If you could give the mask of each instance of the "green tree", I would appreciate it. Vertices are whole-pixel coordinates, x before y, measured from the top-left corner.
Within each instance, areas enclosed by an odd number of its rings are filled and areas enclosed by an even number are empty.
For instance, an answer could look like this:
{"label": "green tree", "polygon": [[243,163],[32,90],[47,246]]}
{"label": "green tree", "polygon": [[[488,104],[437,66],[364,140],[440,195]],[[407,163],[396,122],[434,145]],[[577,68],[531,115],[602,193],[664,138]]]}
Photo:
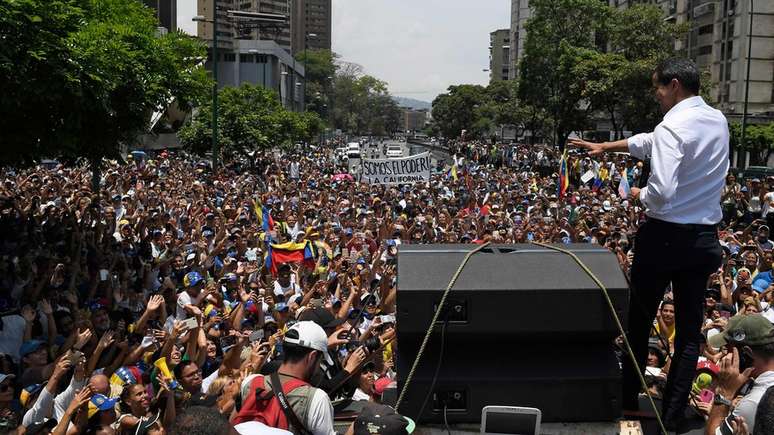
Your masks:
{"label": "green tree", "polygon": [[[6,83],[9,98],[4,97],[0,107],[4,146],[18,150],[8,154],[18,162],[27,164],[39,157],[59,158],[69,161],[84,159],[91,163],[96,186],[102,158],[120,158],[121,145],[130,145],[139,134],[146,130],[152,112],[163,108],[174,99],[183,109],[206,94],[209,84],[205,71],[196,65],[205,54],[205,47],[198,41],[175,32],[161,36],[157,32],[158,23],[151,10],[134,0],[92,0],[68,1],[18,0],[1,5],[3,52],[0,58],[0,82]],[[19,47],[9,47],[7,38],[21,43]],[[10,122],[24,122],[18,125],[4,125]],[[43,96],[37,86],[50,94]],[[21,31],[21,36],[7,34]]]}
{"label": "green tree", "polygon": [[766,124],[748,124],[745,133],[745,141],[743,145],[741,142],[741,123],[737,122],[733,122],[729,124],[730,136],[730,147],[740,152],[750,152],[750,165],[758,165],[765,166],[774,152],[774,122],[770,122]]}
{"label": "green tree", "polygon": [[[276,146],[281,146],[300,141],[308,141],[316,137],[322,129],[322,121],[317,114],[310,112],[300,113],[289,111],[283,108],[275,91],[258,86],[244,84],[239,87],[226,87],[219,90],[219,139],[224,157],[229,158],[246,154],[258,149],[266,149]],[[211,151],[212,136],[211,115],[211,103],[205,103],[179,132],[179,136],[184,146],[192,152],[201,155]]]}
{"label": "green tree", "polygon": [[484,86],[463,84],[449,87],[447,93],[438,95],[432,103],[432,116],[440,132],[447,138],[458,138],[463,130],[467,130],[466,134],[471,137],[479,137],[491,123],[480,119],[489,112],[489,108],[482,110],[477,110],[489,100]]}
{"label": "green tree", "polygon": [[362,69],[359,65],[348,63],[341,63],[335,76],[334,89],[334,126],[355,134],[371,134],[380,135],[394,133],[399,128],[400,120],[400,110],[388,92],[386,83],[372,76],[363,74]]}
{"label": "green tree", "polygon": [[305,88],[305,100],[307,104],[307,110],[317,113],[322,119],[328,119],[329,113],[328,107],[330,94],[334,77],[336,73],[336,62],[339,56],[335,53],[329,50],[310,49],[299,52],[296,56],[296,60],[304,64],[306,85]]}
{"label": "green tree", "polygon": [[587,113],[580,107],[583,99],[579,87],[572,85],[575,79],[573,70],[584,50],[595,50],[599,42],[604,40],[612,10],[605,4],[596,0],[534,0],[529,3],[533,13],[527,24],[527,36],[524,49],[524,56],[520,64],[520,86],[519,93],[522,100],[550,115],[551,128],[554,143],[563,145],[570,132],[583,129],[587,123]]}

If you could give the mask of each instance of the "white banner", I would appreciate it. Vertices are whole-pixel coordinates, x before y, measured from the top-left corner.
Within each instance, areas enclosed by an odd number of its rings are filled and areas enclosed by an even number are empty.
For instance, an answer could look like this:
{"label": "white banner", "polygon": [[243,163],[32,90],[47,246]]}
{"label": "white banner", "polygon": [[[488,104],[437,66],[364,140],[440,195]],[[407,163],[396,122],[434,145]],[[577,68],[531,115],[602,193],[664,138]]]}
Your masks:
{"label": "white banner", "polygon": [[373,184],[409,184],[419,182],[426,182],[430,180],[431,164],[430,152],[423,153],[404,158],[388,159],[364,159],[361,164],[360,171],[361,181]]}

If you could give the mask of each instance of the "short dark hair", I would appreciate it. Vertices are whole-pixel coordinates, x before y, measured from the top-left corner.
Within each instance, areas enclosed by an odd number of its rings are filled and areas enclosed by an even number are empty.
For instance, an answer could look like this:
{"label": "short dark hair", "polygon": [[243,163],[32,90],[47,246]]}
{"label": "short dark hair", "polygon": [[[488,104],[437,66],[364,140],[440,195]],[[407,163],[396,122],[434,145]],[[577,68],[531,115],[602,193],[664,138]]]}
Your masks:
{"label": "short dark hair", "polygon": [[752,350],[754,355],[758,356],[758,357],[770,360],[770,359],[774,359],[774,343],[770,343],[765,345],[753,346],[749,346]]}
{"label": "short dark hair", "polygon": [[659,83],[663,85],[669,84],[673,79],[677,79],[683,87],[694,95],[698,95],[700,90],[700,73],[695,63],[691,59],[677,58],[669,58],[660,62],[655,69],[656,78]]}
{"label": "short dark hair", "polygon": [[194,365],[197,364],[193,361],[189,360],[186,360],[182,361],[174,367],[173,372],[175,379],[179,380],[182,379],[182,373],[185,368],[190,365]]}
{"label": "short dark hair", "polygon": [[175,422],[170,434],[174,435],[178,434],[183,435],[206,435],[210,434],[219,435],[227,435],[231,433],[231,426],[227,418],[220,413],[217,409],[211,407],[197,406],[192,406],[187,408],[177,415]]}
{"label": "short dark hair", "polygon": [[295,363],[299,362],[305,358],[308,354],[314,351],[314,349],[309,348],[287,343],[283,343],[283,362]]}

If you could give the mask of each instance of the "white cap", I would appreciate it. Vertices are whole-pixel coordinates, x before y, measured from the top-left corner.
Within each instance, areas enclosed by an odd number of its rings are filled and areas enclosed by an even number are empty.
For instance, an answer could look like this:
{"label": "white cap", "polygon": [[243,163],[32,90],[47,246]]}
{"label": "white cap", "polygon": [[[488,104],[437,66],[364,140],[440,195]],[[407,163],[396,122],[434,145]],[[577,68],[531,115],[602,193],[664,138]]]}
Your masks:
{"label": "white cap", "polygon": [[320,351],[329,365],[333,365],[333,362],[328,352],[328,338],[322,327],[312,321],[301,321],[291,326],[285,334],[283,342]]}
{"label": "white cap", "polygon": [[609,210],[613,207],[611,207],[611,202],[609,200],[605,200],[602,205],[604,210]]}
{"label": "white cap", "polygon": [[234,428],[240,435],[286,435],[292,435],[292,432],[276,428],[273,428],[257,421],[249,421],[235,425]]}

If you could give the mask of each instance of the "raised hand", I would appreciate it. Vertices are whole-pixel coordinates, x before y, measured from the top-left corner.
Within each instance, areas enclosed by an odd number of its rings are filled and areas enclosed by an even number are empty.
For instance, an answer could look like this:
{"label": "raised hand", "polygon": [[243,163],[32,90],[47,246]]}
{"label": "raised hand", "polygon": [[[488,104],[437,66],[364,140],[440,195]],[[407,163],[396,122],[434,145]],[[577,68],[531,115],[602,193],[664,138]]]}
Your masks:
{"label": "raised hand", "polygon": [[86,329],[83,331],[78,333],[75,345],[73,347],[78,350],[82,349],[91,339],[93,335],[91,329]]}
{"label": "raised hand", "polygon": [[34,309],[29,305],[25,305],[22,309],[21,312],[21,316],[29,323],[33,322],[34,321],[36,317],[36,313]]}
{"label": "raised hand", "polygon": [[103,350],[110,346],[114,341],[115,332],[112,330],[108,330],[103,334],[98,343],[97,346],[98,349]]}
{"label": "raised hand", "polygon": [[163,296],[159,295],[153,295],[149,300],[146,308],[147,308],[148,311],[152,312],[156,311],[161,307],[164,302],[164,300]]}
{"label": "raised hand", "polygon": [[53,310],[51,305],[49,301],[45,299],[44,299],[39,302],[39,306],[44,315],[48,316],[53,314]]}

